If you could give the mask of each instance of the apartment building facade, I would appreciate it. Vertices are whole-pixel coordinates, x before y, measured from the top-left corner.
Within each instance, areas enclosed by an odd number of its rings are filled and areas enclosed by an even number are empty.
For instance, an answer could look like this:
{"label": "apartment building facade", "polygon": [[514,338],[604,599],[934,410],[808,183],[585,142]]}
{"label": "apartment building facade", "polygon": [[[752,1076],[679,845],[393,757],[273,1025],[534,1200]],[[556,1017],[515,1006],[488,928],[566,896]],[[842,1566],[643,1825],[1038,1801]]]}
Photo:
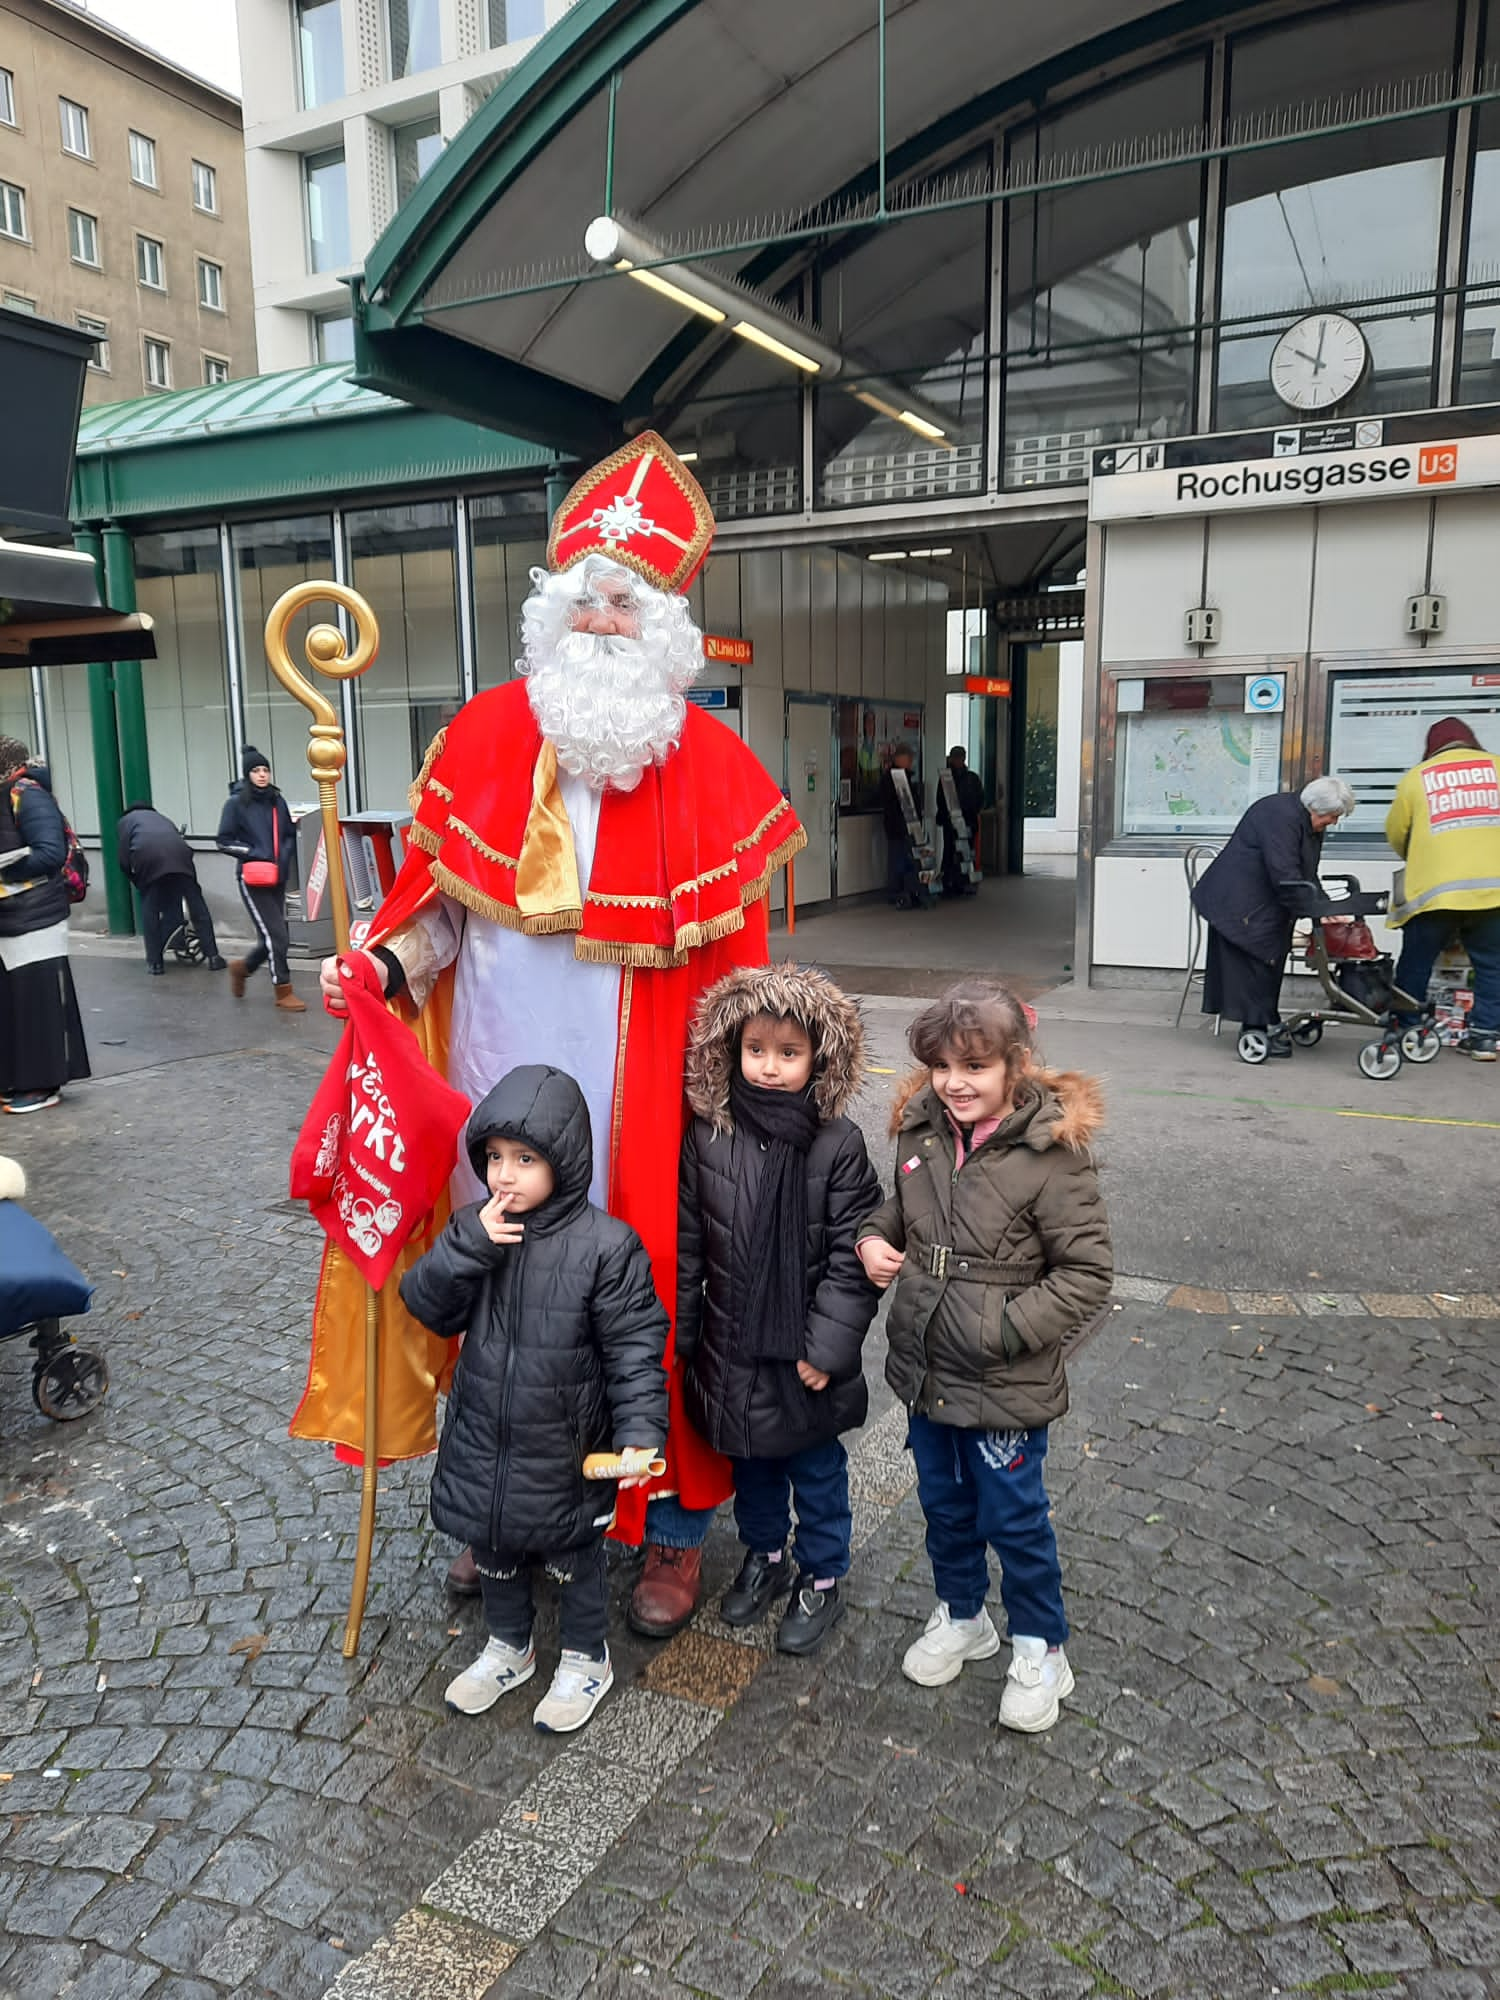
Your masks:
{"label": "apartment building facade", "polygon": [[86,403],[116,401],[166,389],[221,382],[255,373],[256,359],[240,109],[237,101],[63,0],[0,0],[0,293],[6,306],[72,324],[96,337],[96,355],[86,377]]}
{"label": "apartment building facade", "polygon": [[256,326],[261,368],[271,371],[352,358],[352,324],[346,283],[421,177],[545,28],[565,14],[572,0],[238,0]]}

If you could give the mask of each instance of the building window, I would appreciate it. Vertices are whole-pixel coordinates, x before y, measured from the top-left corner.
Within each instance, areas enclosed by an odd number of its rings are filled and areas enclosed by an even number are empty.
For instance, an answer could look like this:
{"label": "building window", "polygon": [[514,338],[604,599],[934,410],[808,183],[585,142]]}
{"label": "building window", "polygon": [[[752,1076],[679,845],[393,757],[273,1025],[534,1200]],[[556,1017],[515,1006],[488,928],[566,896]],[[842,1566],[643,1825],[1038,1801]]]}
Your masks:
{"label": "building window", "polygon": [[221,265],[201,257],[198,261],[198,280],[199,302],[203,308],[218,311],[224,311],[223,284],[223,273]]}
{"label": "building window", "polygon": [[523,605],[532,592],[531,570],[546,563],[547,517],[544,493],[537,488],[476,497],[470,504],[472,594],[477,642],[476,659],[479,686],[488,687],[512,678]]}
{"label": "building window", "polygon": [[93,337],[95,344],[95,349],[87,364],[88,369],[94,372],[106,373],[110,372],[110,356],[107,321],[90,316],[78,314],[75,323],[80,331]]}
{"label": "building window", "polygon": [[[220,539],[217,527],[206,526],[133,536],[137,609],[155,620],[161,657],[142,662],[141,675],[150,735],[154,805],[174,823],[185,824],[191,834],[211,836],[218,824],[226,776],[238,768],[238,735],[232,726],[225,652],[226,619]],[[280,748],[251,733],[247,738],[274,755]],[[60,670],[58,678],[67,683],[80,678],[72,668]],[[282,752],[285,769],[295,769],[288,753]],[[90,764],[82,764],[85,785]]]}
{"label": "building window", "polygon": [[16,115],[13,73],[7,69],[0,68],[0,124],[15,127],[18,122]]}
{"label": "building window", "polygon": [[85,159],[91,158],[88,109],[66,98],[59,98],[62,147],[64,151]]}
{"label": "building window", "polygon": [[167,389],[171,387],[171,368],[170,345],[164,341],[147,336],[143,340],[145,381],[148,387],[156,389]]}
{"label": "building window", "polygon": [[128,136],[131,179],[138,184],[153,189],[158,187],[156,147],[153,139],[131,129]]}
{"label": "building window", "polygon": [[441,51],[438,0],[387,0],[388,47],[390,59],[390,74],[393,79],[412,76],[439,66]]}
{"label": "building window", "polygon": [[195,159],[192,163],[193,206],[203,212],[213,214],[218,213],[216,169]]}
{"label": "building window", "polygon": [[203,378],[206,385],[215,386],[227,383],[230,378],[230,364],[226,358],[206,353],[203,356]]}
{"label": "building window", "polygon": [[427,170],[442,153],[443,143],[438,120],[434,118],[398,128],[393,132],[397,202],[398,208],[408,199]]}
{"label": "building window", "polygon": [[534,37],[542,33],[546,25],[544,0],[487,0],[488,47],[501,48],[508,42]]}
{"label": "building window", "polygon": [[335,271],[349,266],[351,259],[348,194],[344,151],[340,148],[306,156],[304,164],[305,195],[310,267],[313,272]]}
{"label": "building window", "polygon": [[350,314],[323,314],[314,318],[314,352],[318,362],[352,362],[354,353],[353,320]]}
{"label": "building window", "polygon": [[99,243],[97,218],[77,209],[68,209],[68,221],[70,256],[74,262],[94,268],[100,267]]}
{"label": "building window", "polygon": [[0,234],[20,240],[27,240],[26,211],[26,196],[21,188],[7,182],[0,182]]}
{"label": "building window", "polygon": [[137,258],[138,280],[142,286],[158,290],[166,290],[163,244],[159,241],[143,235],[137,235]]}
{"label": "building window", "polygon": [[342,28],[339,0],[296,0],[295,18],[302,107],[309,109],[343,96],[345,91]]}
{"label": "building window", "polygon": [[405,502],[345,515],[354,589],[382,608],[382,648],[358,687],[358,747],[364,805],[372,810],[401,806],[428,744],[462,704],[456,596],[455,508],[451,500]]}
{"label": "building window", "polygon": [[0,297],[0,303],[8,310],[34,315],[36,311],[36,303],[34,299],[6,290]]}
{"label": "building window", "polygon": [[[246,740],[262,748],[272,758],[272,768],[290,772],[306,768],[308,733],[306,712],[275,677],[266,661],[265,625],[273,605],[292,585],[335,574],[332,520],[327,514],[234,524],[230,531],[236,586],[234,594],[240,639]],[[308,605],[292,617],[285,634],[293,659],[300,660],[309,627],[327,618],[326,604]],[[216,827],[219,801],[203,784],[206,824]]]}

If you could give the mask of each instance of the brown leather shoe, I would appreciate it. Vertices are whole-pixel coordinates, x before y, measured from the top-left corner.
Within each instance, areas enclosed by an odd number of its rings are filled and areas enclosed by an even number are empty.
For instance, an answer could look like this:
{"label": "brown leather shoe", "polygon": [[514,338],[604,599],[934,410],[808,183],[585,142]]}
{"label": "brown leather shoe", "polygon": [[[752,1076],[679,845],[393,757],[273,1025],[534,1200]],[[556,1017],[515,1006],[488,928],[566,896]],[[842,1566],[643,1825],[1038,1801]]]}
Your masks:
{"label": "brown leather shoe", "polygon": [[306,1004],[296,995],[293,986],[289,983],[275,985],[275,1007],[285,1011],[300,1012],[307,1011]]}
{"label": "brown leather shoe", "polygon": [[230,989],[235,999],[244,999],[249,970],[244,960],[236,958],[229,961],[228,968]]}
{"label": "brown leather shoe", "polygon": [[648,1543],[643,1570],[630,1599],[627,1622],[635,1633],[652,1638],[669,1638],[687,1624],[700,1600],[702,1587],[701,1572],[702,1549],[678,1549]]}
{"label": "brown leather shoe", "polygon": [[447,1576],[448,1589],[454,1596],[473,1597],[480,1595],[481,1588],[478,1569],[472,1549],[466,1547],[451,1564]]}

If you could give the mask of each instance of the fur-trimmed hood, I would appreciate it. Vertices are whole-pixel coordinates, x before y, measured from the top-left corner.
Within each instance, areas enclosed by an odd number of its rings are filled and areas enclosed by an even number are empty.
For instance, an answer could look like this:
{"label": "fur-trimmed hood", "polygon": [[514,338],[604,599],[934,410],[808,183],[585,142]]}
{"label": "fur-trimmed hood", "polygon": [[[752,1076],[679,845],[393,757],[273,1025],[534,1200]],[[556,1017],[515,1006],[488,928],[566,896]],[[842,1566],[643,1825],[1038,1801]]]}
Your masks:
{"label": "fur-trimmed hood", "polygon": [[757,1015],[796,1019],[810,1031],[815,1047],[813,1099],[820,1117],[826,1123],[842,1115],[858,1093],[866,1071],[865,1031],[857,1005],[822,973],[790,962],[738,969],[718,981],[702,995],[695,1011],[685,1065],[685,1086],[690,1107],[720,1134],[732,1129],[729,1085],[737,1062],[740,1030]]}
{"label": "fur-trimmed hood", "polygon": [[[1018,1129],[1018,1141],[1039,1152],[1055,1144],[1081,1154],[1088,1153],[1105,1120],[1104,1096],[1097,1079],[1077,1071],[1058,1071],[1037,1064],[1026,1072],[1019,1087],[1016,1107],[1002,1123],[1002,1129],[1023,1120],[1024,1137]],[[930,1072],[922,1067],[909,1075],[898,1089],[889,1125],[892,1136],[921,1124],[949,1124],[946,1111],[930,1087]]]}
{"label": "fur-trimmed hood", "polygon": [[0,1156],[0,1200],[13,1200],[19,1202],[24,1196],[26,1189],[26,1178],[20,1163],[8,1157]]}

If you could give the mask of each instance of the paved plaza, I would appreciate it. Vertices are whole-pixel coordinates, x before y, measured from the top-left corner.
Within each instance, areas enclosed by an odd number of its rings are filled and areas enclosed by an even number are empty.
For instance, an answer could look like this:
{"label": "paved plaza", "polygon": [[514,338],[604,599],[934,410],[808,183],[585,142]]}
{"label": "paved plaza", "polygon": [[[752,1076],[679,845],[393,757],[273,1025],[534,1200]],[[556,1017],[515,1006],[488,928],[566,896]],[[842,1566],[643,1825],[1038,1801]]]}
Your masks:
{"label": "paved plaza", "polygon": [[[1170,1034],[1172,1004],[1059,993],[1040,1002],[1051,1054],[1105,1073],[1112,1117],[1103,1160],[1122,1276],[1115,1306],[1073,1356],[1074,1411],[1055,1433],[1049,1472],[1073,1622],[1077,1689],[1052,1735],[1028,1740],[995,1729],[1004,1655],[934,1693],[905,1682],[898,1661],[932,1603],[901,1418],[879,1380],[884,1341],[871,1337],[872,1421],[853,1447],[857,1548],[848,1615],[816,1659],[792,1662],[704,1614],[664,1647],[612,1630],[618,1689],[578,1739],[538,1737],[525,1693],[477,1721],[446,1714],[442,1687],[478,1647],[478,1607],[449,1602],[421,1464],[385,1473],[369,1613],[358,1660],[340,1656],[358,1497],[356,1476],[285,1432],[303,1381],[318,1236],[284,1198],[287,1147],[334,1039],[321,1017],[275,1017],[265,990],[237,1007],[206,972],[147,982],[137,956],[86,946],[75,963],[99,1076],[54,1112],[0,1129],[31,1175],[31,1201],[100,1288],[85,1332],[110,1358],[112,1393],[93,1418],[52,1426],[32,1408],[24,1345],[0,1347],[0,1994],[20,1999],[499,2000],[499,1996],[1023,1995],[1246,1996],[1373,1991],[1436,2000],[1500,1995],[1500,1399],[1500,1272],[1491,1247],[1498,1079],[1453,1057],[1383,1087],[1359,1079],[1348,1043],[1254,1074],[1203,1033]],[[862,1109],[877,1159],[911,1000],[868,1001],[879,1069]],[[705,1566],[715,1593],[738,1563],[728,1518],[715,1527]],[[538,1633],[544,1671],[557,1644],[550,1605]]]}

